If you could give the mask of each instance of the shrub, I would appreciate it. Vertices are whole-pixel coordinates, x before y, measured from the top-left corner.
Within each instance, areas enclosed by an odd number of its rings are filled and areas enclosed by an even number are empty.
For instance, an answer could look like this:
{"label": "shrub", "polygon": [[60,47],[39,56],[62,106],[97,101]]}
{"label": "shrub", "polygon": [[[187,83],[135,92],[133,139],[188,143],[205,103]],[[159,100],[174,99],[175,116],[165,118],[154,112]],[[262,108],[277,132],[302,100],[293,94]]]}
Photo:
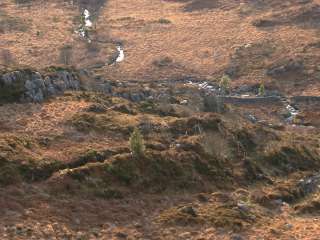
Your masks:
{"label": "shrub", "polygon": [[258,92],[259,96],[264,96],[265,94],[265,87],[263,83],[261,83],[258,91],[260,92]]}
{"label": "shrub", "polygon": [[136,157],[140,157],[144,155],[145,147],[143,137],[140,132],[138,128],[135,128],[130,137],[129,142],[131,151],[133,156]]}
{"label": "shrub", "polygon": [[221,79],[219,85],[219,86],[223,95],[224,94],[229,91],[231,79],[230,78],[228,75],[224,74]]}
{"label": "shrub", "polygon": [[153,65],[157,66],[158,67],[167,67],[173,64],[173,60],[170,57],[166,56],[164,57],[159,58],[161,59],[157,59],[153,61]]}
{"label": "shrub", "polygon": [[169,19],[161,18],[158,20],[158,23],[163,24],[171,24],[171,21]]}

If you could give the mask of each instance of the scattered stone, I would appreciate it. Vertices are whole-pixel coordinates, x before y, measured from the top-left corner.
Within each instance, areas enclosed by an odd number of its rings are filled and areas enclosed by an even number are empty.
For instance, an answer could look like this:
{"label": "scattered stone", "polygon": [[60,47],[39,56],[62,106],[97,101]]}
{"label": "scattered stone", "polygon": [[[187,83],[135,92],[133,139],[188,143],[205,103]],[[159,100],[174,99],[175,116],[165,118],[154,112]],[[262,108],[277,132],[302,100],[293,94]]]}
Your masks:
{"label": "scattered stone", "polygon": [[287,223],[284,225],[284,229],[287,230],[291,230],[293,227],[293,225],[289,223]]}
{"label": "scattered stone", "polygon": [[299,181],[298,186],[300,190],[304,196],[314,193],[320,190],[319,185],[320,187],[320,174],[316,174],[314,175],[304,179],[302,179]]}
{"label": "scattered stone", "polygon": [[270,76],[275,78],[280,77],[287,74],[291,74],[300,73],[304,70],[304,66],[302,62],[303,61],[301,61],[290,59],[284,63],[277,65],[268,69],[266,73]]}
{"label": "scattered stone", "polygon": [[179,103],[182,105],[187,105],[188,104],[188,100],[183,100]]}
{"label": "scattered stone", "polygon": [[254,115],[250,114],[248,115],[247,116],[248,120],[252,123],[257,123],[257,119]]}

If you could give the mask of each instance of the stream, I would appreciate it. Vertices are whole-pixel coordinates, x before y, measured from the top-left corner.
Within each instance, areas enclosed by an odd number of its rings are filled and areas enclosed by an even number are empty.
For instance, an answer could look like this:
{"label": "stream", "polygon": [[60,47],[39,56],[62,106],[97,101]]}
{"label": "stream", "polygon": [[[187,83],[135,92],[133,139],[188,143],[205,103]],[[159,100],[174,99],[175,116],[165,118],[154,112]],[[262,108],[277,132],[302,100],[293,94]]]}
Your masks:
{"label": "stream", "polygon": [[[188,86],[192,86],[204,91],[206,95],[214,95],[218,96],[221,95],[221,90],[219,86],[215,84],[215,85],[208,83],[207,81],[199,82],[189,80],[183,85]],[[288,112],[288,116],[285,120],[286,123],[290,124],[295,125],[295,119],[299,114],[299,110],[293,106],[290,102],[290,99],[286,97],[282,97],[282,101],[284,104],[285,108]],[[250,98],[259,98],[259,96],[255,94],[254,95],[250,94],[229,94],[224,96],[227,96],[225,97]]]}
{"label": "stream", "polygon": [[79,29],[75,30],[75,33],[79,34],[79,36],[85,39],[90,43],[91,43],[91,40],[89,36],[89,29],[92,28],[93,24],[91,20],[90,19],[91,15],[89,11],[90,10],[85,9],[82,14],[81,17],[81,23],[78,28]]}

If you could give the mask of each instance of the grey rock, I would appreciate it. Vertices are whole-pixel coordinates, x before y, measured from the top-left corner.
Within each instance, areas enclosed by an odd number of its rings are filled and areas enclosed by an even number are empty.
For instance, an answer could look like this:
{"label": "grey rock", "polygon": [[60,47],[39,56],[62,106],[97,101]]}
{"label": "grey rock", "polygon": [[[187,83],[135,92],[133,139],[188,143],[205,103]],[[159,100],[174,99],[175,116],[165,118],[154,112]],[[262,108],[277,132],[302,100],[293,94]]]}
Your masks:
{"label": "grey rock", "polygon": [[300,61],[290,59],[285,63],[278,65],[267,70],[266,74],[272,77],[279,77],[285,75],[285,74],[302,72],[304,70],[304,66],[302,62]]}
{"label": "grey rock", "polygon": [[244,212],[250,212],[250,206],[247,204],[241,201],[238,203],[237,204],[238,209]]}
{"label": "grey rock", "polygon": [[252,123],[257,123],[257,119],[254,115],[250,114],[249,114],[246,116],[248,120]]}
{"label": "grey rock", "polygon": [[46,97],[62,93],[66,90],[76,90],[80,89],[80,82],[76,76],[72,73],[65,70],[57,72],[49,76],[43,76],[38,72],[33,71],[29,70],[20,70],[6,73],[0,76],[0,91],[4,86],[6,91],[10,91],[11,88],[13,92],[20,94],[20,101],[25,102],[42,102]]}
{"label": "grey rock", "polygon": [[320,187],[320,174],[315,174],[315,175],[308,177],[299,181],[298,186],[302,194],[302,195],[306,196],[310,194],[312,194],[319,191],[320,190],[319,185]]}
{"label": "grey rock", "polygon": [[196,212],[192,206],[185,206],[180,209],[181,212],[192,216],[193,217],[197,217],[197,213]]}

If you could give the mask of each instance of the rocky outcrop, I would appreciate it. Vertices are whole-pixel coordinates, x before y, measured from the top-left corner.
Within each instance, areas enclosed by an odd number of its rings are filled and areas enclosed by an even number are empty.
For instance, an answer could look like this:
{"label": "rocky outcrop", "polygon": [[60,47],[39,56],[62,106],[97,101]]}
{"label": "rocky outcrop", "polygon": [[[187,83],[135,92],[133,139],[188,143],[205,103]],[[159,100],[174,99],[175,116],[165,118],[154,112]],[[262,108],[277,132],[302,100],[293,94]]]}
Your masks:
{"label": "rocky outcrop", "polygon": [[288,59],[290,60],[285,60],[284,62],[276,64],[276,65],[271,67],[267,70],[266,74],[274,78],[282,77],[286,75],[293,74],[300,74],[303,72],[304,68],[302,61],[298,60]]}
{"label": "rocky outcrop", "polygon": [[41,102],[47,97],[60,94],[67,90],[76,90],[80,89],[80,83],[77,75],[71,71],[65,70],[59,70],[45,74],[41,74],[38,72],[30,70],[18,70],[16,71],[6,72],[0,76],[0,101],[9,101],[32,102]]}

